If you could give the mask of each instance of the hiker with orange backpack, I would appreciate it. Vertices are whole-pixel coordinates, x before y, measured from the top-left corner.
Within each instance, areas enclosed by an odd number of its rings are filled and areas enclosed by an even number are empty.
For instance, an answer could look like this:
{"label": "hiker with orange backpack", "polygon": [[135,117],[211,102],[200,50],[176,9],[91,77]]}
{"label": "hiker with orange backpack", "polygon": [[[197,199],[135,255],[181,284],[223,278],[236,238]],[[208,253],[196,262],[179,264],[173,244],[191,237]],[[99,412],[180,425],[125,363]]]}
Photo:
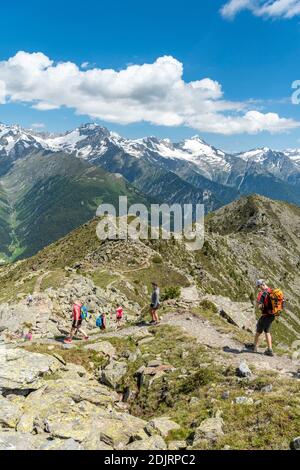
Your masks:
{"label": "hiker with orange backpack", "polygon": [[280,289],[271,289],[262,278],[256,282],[256,286],[259,291],[257,299],[257,305],[261,312],[261,316],[258,321],[254,344],[250,346],[251,350],[256,353],[260,337],[264,331],[268,347],[264,354],[273,357],[274,355],[272,345],[271,327],[276,317],[278,317],[282,312],[284,308],[284,295]]}

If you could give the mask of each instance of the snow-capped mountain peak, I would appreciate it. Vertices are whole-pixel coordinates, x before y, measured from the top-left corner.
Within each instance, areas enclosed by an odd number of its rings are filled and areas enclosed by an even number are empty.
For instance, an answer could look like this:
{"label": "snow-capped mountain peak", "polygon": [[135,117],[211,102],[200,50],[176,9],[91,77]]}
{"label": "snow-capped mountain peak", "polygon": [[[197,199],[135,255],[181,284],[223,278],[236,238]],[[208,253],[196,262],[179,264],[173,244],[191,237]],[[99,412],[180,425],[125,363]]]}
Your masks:
{"label": "snow-capped mountain peak", "polygon": [[268,154],[273,151],[269,148],[267,147],[264,147],[260,148],[252,149],[252,150],[237,154],[237,156],[241,158],[246,161],[253,161],[257,162],[264,161],[267,157],[268,159]]}
{"label": "snow-capped mountain peak", "polygon": [[29,154],[34,151],[46,150],[52,152],[65,152],[86,160],[92,163],[99,160],[103,155],[119,153],[121,159],[124,154],[139,159],[143,159],[169,169],[187,167],[192,167],[195,171],[212,180],[220,178],[222,182],[227,180],[235,165],[239,166],[242,161],[249,169],[249,165],[260,165],[263,171],[270,172],[278,177],[284,172],[290,174],[294,171],[299,171],[300,165],[300,149],[290,149],[280,152],[274,151],[268,147],[258,148],[237,154],[231,155],[208,144],[198,134],[174,144],[169,138],[162,139],[152,136],[136,139],[127,139],[95,123],[87,123],[63,134],[48,134],[44,132],[40,133],[33,130],[25,130],[17,125],[10,126],[0,123],[0,157],[10,158],[12,162]]}

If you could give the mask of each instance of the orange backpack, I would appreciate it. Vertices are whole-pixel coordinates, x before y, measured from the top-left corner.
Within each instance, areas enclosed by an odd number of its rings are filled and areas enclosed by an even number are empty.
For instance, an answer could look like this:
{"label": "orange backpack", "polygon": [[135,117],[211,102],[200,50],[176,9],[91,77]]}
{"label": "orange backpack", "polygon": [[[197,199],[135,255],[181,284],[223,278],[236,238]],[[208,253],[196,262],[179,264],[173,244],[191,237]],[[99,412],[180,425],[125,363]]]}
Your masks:
{"label": "orange backpack", "polygon": [[271,291],[269,295],[270,300],[272,309],[271,313],[276,316],[279,316],[282,312],[284,308],[284,295],[282,291],[280,289],[276,288]]}

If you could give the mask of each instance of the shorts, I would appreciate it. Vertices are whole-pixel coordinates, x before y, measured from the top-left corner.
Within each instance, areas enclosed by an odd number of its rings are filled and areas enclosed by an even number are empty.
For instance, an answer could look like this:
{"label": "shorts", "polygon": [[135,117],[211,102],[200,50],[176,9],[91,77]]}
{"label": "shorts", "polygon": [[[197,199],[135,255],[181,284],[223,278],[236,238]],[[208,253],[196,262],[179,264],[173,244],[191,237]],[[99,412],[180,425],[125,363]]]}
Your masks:
{"label": "shorts", "polygon": [[77,328],[78,330],[80,328],[82,324],[82,320],[80,320],[77,322],[74,318],[72,325],[73,328]]}
{"label": "shorts", "polygon": [[160,307],[160,305],[158,305],[155,307],[154,308],[154,304],[151,304],[150,306],[151,310],[155,310],[155,311],[159,309]]}
{"label": "shorts", "polygon": [[265,333],[269,333],[271,329],[273,321],[275,320],[275,316],[273,315],[264,315],[258,320],[257,327],[257,333],[262,334],[263,332]]}

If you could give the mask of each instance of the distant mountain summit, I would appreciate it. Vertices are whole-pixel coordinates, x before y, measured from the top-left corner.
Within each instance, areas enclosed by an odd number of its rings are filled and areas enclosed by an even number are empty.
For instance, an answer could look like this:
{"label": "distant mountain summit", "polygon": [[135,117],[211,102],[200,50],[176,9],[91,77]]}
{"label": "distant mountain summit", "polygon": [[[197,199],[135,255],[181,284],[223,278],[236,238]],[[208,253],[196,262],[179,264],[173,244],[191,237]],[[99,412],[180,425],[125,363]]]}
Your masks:
{"label": "distant mountain summit", "polygon": [[186,174],[187,167],[212,181],[234,187],[238,187],[242,179],[247,175],[261,172],[272,175],[281,180],[293,184],[298,181],[300,172],[300,149],[288,149],[284,151],[276,151],[266,147],[254,149],[236,154],[230,154],[214,147],[207,143],[197,135],[175,144],[168,139],[159,139],[155,137],[147,137],[139,139],[126,139],[102,126],[95,124],[89,123],[60,135],[47,134],[23,129],[19,126],[7,126],[0,123],[0,168],[7,167],[7,159],[12,161],[25,156],[35,150],[45,150],[53,152],[66,152],[91,162],[97,162],[101,167],[101,157],[103,165],[107,165],[107,154],[113,159],[118,152],[175,172]]}

